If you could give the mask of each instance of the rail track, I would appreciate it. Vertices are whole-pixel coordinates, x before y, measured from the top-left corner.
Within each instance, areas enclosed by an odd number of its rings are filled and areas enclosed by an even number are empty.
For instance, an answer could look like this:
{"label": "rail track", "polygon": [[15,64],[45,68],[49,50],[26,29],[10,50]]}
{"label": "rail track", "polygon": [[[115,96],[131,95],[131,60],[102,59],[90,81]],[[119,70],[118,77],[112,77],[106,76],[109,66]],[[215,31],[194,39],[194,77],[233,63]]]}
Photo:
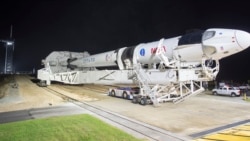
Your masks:
{"label": "rail track", "polygon": [[43,88],[51,93],[60,97],[64,99],[89,111],[94,113],[95,114],[124,128],[124,127],[131,131],[141,135],[148,139],[148,140],[155,141],[181,141],[188,140],[176,135],[160,128],[149,125],[126,117],[100,108],[96,107],[92,105],[78,100],[70,97],[62,93],[47,87],[43,87]]}
{"label": "rail track", "polygon": [[[76,87],[79,88],[82,90],[86,90],[99,93],[108,93],[109,88],[113,88],[114,87],[114,88],[118,86],[111,86],[112,85],[108,86],[100,85],[95,85],[87,84],[80,87]],[[66,85],[67,88],[70,88],[71,90],[72,85],[70,86],[71,85]],[[57,85],[57,87],[66,87],[64,85]]]}
{"label": "rail track", "polygon": [[94,85],[84,85],[84,87],[81,87],[84,89],[95,92],[102,93],[107,93],[109,88],[106,86],[99,87],[101,86],[97,87],[99,86],[97,85],[92,86]]}

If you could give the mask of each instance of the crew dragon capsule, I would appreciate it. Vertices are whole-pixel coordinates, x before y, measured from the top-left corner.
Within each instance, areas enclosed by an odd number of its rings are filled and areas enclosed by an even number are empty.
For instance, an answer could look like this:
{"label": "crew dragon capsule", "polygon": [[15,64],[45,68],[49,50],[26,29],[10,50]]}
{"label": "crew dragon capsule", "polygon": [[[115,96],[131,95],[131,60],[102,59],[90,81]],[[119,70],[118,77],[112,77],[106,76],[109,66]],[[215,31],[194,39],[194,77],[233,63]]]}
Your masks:
{"label": "crew dragon capsule", "polygon": [[186,34],[182,36],[166,39],[161,40],[161,43],[158,41],[147,43],[143,43],[135,46],[119,48],[119,49],[85,57],[78,58],[68,61],[68,66],[73,66],[78,68],[101,67],[118,66],[120,70],[132,69],[135,64],[139,63],[148,67],[152,66],[153,67],[162,62],[162,61],[156,53],[161,52],[167,58],[169,62],[177,61],[182,62],[182,67],[186,67],[193,66],[201,64],[203,58],[214,60],[218,60],[236,53],[242,51],[250,46],[250,34],[244,31],[240,30],[228,29],[213,28],[203,31],[198,31]]}

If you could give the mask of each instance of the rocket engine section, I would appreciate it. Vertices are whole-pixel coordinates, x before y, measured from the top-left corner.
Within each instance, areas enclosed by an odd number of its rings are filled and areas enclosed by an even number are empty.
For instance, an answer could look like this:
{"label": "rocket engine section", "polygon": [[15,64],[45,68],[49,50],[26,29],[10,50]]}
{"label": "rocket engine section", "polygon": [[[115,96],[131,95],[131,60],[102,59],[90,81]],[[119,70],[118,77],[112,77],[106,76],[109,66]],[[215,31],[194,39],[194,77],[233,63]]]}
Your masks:
{"label": "rocket engine section", "polygon": [[49,69],[53,72],[51,73],[56,73],[65,72],[73,70],[81,70],[83,69],[76,66],[71,64],[74,60],[78,60],[80,58],[85,58],[89,56],[89,53],[87,52],[80,53],[76,52],[62,51],[52,51],[43,61],[42,59],[42,64],[45,65],[45,68],[51,68]]}

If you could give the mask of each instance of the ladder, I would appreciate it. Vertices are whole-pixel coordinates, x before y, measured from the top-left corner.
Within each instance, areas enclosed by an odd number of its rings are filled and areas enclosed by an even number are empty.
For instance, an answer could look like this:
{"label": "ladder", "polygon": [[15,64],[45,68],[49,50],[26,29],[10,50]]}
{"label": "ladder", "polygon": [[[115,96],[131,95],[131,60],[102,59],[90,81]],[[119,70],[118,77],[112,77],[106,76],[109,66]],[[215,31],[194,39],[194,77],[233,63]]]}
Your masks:
{"label": "ladder", "polygon": [[[180,97],[177,98],[172,101],[174,102],[172,103],[177,104],[192,96],[194,96],[204,91],[205,90],[202,86],[198,87],[200,88],[194,91],[192,87],[194,86],[191,86],[191,90],[185,94],[180,96]],[[193,85],[193,83],[191,80],[191,85]],[[180,87],[182,87],[181,85]]]}
{"label": "ladder", "polygon": [[140,64],[136,64],[138,65],[135,65],[134,69],[138,80],[139,81],[139,85],[142,90],[143,94],[142,95],[146,96],[144,95],[148,96],[153,103],[153,105],[158,105],[159,103],[156,96],[157,92],[158,85],[156,85],[151,89],[148,83],[148,80],[147,80],[145,72],[141,69],[141,65]]}

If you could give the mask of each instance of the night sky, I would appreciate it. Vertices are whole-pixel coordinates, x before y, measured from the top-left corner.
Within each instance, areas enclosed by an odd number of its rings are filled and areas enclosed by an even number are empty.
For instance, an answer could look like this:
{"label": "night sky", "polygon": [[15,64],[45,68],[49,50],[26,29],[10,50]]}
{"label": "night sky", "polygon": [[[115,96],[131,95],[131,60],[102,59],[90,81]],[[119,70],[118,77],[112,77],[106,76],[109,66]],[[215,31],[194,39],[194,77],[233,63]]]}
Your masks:
{"label": "night sky", "polygon": [[[250,6],[247,2],[235,1],[203,0],[204,1],[192,0],[103,0],[46,0],[38,1],[40,0],[10,1],[6,2],[1,2],[0,15],[0,39],[5,39],[9,38],[10,30],[10,25],[13,25],[13,37],[15,40],[15,66],[17,71],[31,70],[34,66],[36,70],[42,68],[41,62],[51,51],[73,51],[80,52],[87,51],[91,54],[94,54],[112,50],[126,46],[136,45],[142,43],[156,41],[162,38],[170,38],[184,34],[186,30],[193,29],[222,28],[238,29],[250,32]],[[250,79],[250,48],[245,51],[221,60],[220,63],[221,68],[217,80],[246,80]]]}

